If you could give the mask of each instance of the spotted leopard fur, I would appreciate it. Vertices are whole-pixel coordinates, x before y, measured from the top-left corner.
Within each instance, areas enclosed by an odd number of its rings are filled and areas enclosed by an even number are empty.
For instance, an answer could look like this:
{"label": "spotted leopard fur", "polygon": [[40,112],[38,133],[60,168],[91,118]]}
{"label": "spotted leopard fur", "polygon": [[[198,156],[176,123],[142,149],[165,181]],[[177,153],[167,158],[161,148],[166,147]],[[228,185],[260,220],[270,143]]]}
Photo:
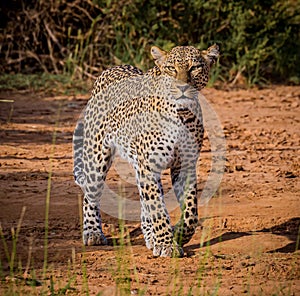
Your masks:
{"label": "spotted leopard fur", "polygon": [[[76,183],[81,187],[84,193],[83,208],[83,241],[85,245],[101,245],[107,242],[102,230],[100,212],[100,199],[103,189],[106,175],[112,163],[116,151],[131,163],[135,170],[141,203],[141,226],[147,246],[155,256],[183,255],[182,246],[190,240],[198,223],[197,202],[197,187],[196,164],[200,151],[204,133],[200,106],[197,93],[207,84],[209,71],[219,54],[218,45],[213,45],[204,52],[190,46],[181,46],[173,48],[169,53],[152,46],[151,53],[155,62],[155,67],[145,73],[135,67],[127,65],[114,67],[104,71],[95,82],[91,97],[76,126],[73,138],[74,164],[74,175]],[[173,188],[182,211],[181,220],[172,228],[170,220],[164,201],[164,195],[160,177],[161,171],[170,167]]]}

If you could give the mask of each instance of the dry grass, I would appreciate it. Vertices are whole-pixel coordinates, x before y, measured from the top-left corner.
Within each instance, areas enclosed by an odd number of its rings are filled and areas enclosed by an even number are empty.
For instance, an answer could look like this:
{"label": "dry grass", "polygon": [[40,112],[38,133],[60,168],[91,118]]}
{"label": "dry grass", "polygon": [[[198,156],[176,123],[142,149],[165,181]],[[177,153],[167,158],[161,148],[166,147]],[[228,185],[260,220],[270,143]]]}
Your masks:
{"label": "dry grass", "polygon": [[211,2],[196,0],[191,1],[171,2],[131,0],[92,1],[76,0],[70,1],[42,0],[29,3],[23,0],[18,2],[14,7],[12,4],[2,5],[0,12],[2,19],[0,26],[0,71],[7,74],[16,73],[31,74],[39,72],[55,74],[66,74],[72,78],[95,77],[104,69],[112,65],[127,63],[140,67],[144,70],[150,67],[152,62],[148,53],[152,43],[169,50],[172,46],[190,44],[200,48],[204,48],[215,42],[220,43],[222,55],[219,67],[214,68],[213,79],[236,83],[239,77],[244,77],[248,84],[261,84],[269,81],[295,83],[300,82],[298,51],[300,44],[299,21],[300,9],[296,1],[275,1],[248,3],[216,0]]}

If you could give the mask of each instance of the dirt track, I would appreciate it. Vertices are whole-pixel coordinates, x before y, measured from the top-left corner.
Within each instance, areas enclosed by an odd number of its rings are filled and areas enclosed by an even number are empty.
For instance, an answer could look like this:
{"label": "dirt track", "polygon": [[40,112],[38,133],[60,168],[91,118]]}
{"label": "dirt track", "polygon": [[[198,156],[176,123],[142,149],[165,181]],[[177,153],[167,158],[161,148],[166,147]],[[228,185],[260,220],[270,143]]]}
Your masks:
{"label": "dirt track", "polygon": [[[80,189],[74,184],[72,174],[72,133],[76,120],[88,97],[47,97],[30,93],[0,93],[0,99],[14,99],[10,121],[11,103],[0,102],[0,222],[10,251],[12,242],[11,227],[16,228],[23,207],[26,207],[18,239],[16,265],[22,266],[21,274],[25,271],[31,245],[32,251],[29,272],[35,272],[39,281],[47,287],[51,275],[54,282],[54,288],[57,292],[74,275],[68,294],[85,294],[86,286],[83,275],[86,269],[90,295],[103,291],[103,295],[114,295],[117,284],[133,295],[145,291],[145,295],[188,295],[209,295],[217,291],[217,295],[295,295],[300,295],[300,259],[299,242],[300,208],[300,87],[273,86],[267,89],[229,90],[204,89],[203,93],[216,111],[222,123],[227,142],[226,169],[219,191],[206,206],[198,208],[202,222],[193,238],[185,248],[185,256],[179,259],[153,258],[151,252],[146,249],[138,223],[125,221],[125,230],[131,236],[130,246],[125,239],[125,247],[114,247],[113,238],[119,235],[118,219],[103,214],[104,230],[110,245],[102,247],[87,247],[84,253],[81,243],[79,211]],[[49,220],[48,278],[42,280],[41,271],[44,259],[45,209],[49,172],[52,172]],[[109,187],[116,191],[122,187],[126,195],[138,200],[138,191],[132,183],[118,177],[123,166],[116,163],[107,180]],[[206,138],[199,167],[199,188],[203,187],[210,169],[210,146]],[[0,283],[0,295],[9,285],[9,265],[1,242],[0,249],[2,274],[7,281]],[[43,287],[31,288],[21,281],[17,283],[18,289],[38,294]],[[162,178],[166,188],[170,187],[169,177],[166,173]],[[178,216],[178,210],[170,213],[174,221]],[[55,146],[51,145],[56,131]]]}

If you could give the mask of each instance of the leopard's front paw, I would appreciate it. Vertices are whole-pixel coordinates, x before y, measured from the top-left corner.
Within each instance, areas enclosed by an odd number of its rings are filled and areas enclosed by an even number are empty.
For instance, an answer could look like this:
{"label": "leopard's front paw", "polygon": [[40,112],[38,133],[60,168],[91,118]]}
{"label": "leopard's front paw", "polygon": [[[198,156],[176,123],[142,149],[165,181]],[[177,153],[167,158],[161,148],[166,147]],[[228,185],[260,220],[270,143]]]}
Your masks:
{"label": "leopard's front paw", "polygon": [[84,245],[88,246],[99,245],[107,245],[107,240],[103,233],[99,231],[85,231],[83,234],[83,241]]}
{"label": "leopard's front paw", "polygon": [[178,224],[173,227],[173,234],[174,238],[179,245],[182,246],[186,244],[190,241],[192,237],[195,232],[195,228],[193,227],[185,227],[185,228],[180,224]]}
{"label": "leopard's front paw", "polygon": [[153,249],[153,255],[156,257],[182,257],[184,254],[183,250],[175,241],[173,244],[168,246],[162,245],[155,245]]}

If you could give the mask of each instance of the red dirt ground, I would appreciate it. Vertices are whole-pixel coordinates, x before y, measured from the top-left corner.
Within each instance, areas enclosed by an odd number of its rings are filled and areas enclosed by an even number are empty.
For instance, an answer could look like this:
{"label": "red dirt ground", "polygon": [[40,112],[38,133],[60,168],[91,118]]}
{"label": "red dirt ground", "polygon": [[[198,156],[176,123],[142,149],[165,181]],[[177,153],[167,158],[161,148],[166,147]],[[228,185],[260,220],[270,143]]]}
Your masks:
{"label": "red dirt ground", "polygon": [[[100,292],[104,295],[134,294],[145,295],[273,295],[300,295],[300,262],[299,239],[300,207],[300,87],[273,86],[265,89],[206,89],[202,92],[216,111],[222,123],[226,138],[226,170],[219,190],[206,206],[199,207],[201,222],[192,240],[184,247],[185,255],[181,259],[155,258],[145,246],[138,222],[125,221],[125,236],[130,233],[130,242],[126,237],[122,248],[122,242],[112,239],[119,236],[121,231],[116,218],[103,214],[104,230],[109,242],[108,246],[83,247],[81,242],[80,221],[80,188],[74,184],[72,173],[72,132],[80,112],[86,103],[88,96],[48,96],[27,92],[0,92],[0,219],[3,232],[3,238],[0,247],[1,262],[0,273],[3,280],[0,285],[0,294],[14,291],[24,295],[28,293],[38,295],[43,291],[47,294],[87,295],[87,288],[91,296]],[[130,175],[129,168],[117,161],[109,174],[107,184],[117,192],[120,187],[127,195],[138,200],[138,193],[135,185],[119,178],[121,174]],[[18,237],[15,264],[15,277],[9,276],[9,265],[3,241],[8,245],[8,252],[12,252],[12,227],[16,231],[23,207],[25,211]],[[203,187],[211,166],[210,145],[206,137],[199,167],[199,188]],[[49,219],[48,262],[46,277],[41,276],[44,260],[45,210],[47,189],[51,189]],[[35,275],[42,287],[30,287],[31,281],[22,279],[24,273],[30,279]],[[169,175],[163,174],[165,188],[170,188]],[[170,213],[173,220],[178,219],[178,209]],[[51,144],[56,131],[55,145]],[[3,100],[14,100],[12,104]],[[70,287],[65,285],[71,279]]]}

